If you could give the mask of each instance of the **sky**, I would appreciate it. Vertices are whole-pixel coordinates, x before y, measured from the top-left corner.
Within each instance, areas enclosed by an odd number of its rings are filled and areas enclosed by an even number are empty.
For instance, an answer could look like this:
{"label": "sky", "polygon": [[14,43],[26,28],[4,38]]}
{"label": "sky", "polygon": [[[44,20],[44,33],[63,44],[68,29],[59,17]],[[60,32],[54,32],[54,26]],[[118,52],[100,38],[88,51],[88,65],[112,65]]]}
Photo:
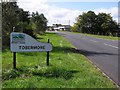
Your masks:
{"label": "sky", "polygon": [[21,9],[22,7],[25,11],[29,11],[30,13],[38,11],[39,13],[43,13],[47,19],[48,21],[48,25],[51,26],[53,24],[61,24],[68,25],[68,24],[72,25],[76,22],[76,18],[77,16],[82,14],[84,12],[93,11],[97,14],[102,12],[106,13],[110,13],[113,18],[114,21],[115,19],[118,23],[118,0],[107,0],[109,1],[101,0],[97,1],[93,0],[89,0],[89,2],[85,0],[84,1],[82,0],[18,0],[18,4]]}

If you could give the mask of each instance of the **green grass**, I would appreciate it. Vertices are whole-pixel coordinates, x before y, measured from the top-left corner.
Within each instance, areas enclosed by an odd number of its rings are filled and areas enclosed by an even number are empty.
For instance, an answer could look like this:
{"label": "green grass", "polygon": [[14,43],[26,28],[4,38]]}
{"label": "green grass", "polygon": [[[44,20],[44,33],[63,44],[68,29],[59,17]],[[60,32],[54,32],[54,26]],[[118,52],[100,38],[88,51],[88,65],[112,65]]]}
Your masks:
{"label": "green grass", "polygon": [[3,52],[2,60],[3,74],[3,80],[2,84],[3,88],[29,88],[27,89],[34,88],[116,88],[116,86],[107,78],[96,68],[91,64],[87,58],[74,49],[74,48],[67,40],[60,36],[53,33],[48,33],[44,36],[39,37],[44,39],[39,39],[39,41],[46,42],[47,42],[47,38],[49,38],[53,46],[53,49],[51,53],[50,51],[50,67],[46,66],[46,52],[32,52],[28,53],[28,52],[21,53],[17,53],[17,70],[13,70],[12,68],[13,68],[12,54],[9,50],[5,52]]}
{"label": "green grass", "polygon": [[119,38],[118,37],[108,36],[96,35],[90,34],[80,33],[76,32],[72,32],[72,33],[77,34],[81,34],[86,36],[90,36],[98,38],[106,39],[111,40],[118,40]]}

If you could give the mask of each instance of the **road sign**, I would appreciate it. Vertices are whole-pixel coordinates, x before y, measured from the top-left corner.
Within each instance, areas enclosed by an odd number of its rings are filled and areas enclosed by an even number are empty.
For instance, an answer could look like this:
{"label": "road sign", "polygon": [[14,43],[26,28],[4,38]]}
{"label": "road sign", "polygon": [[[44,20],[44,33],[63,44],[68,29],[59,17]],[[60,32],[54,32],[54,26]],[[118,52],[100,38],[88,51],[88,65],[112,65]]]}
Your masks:
{"label": "road sign", "polygon": [[10,48],[12,52],[29,52],[44,51],[51,51],[52,49],[52,45],[50,43],[46,43],[40,42],[36,40],[30,36],[24,33],[22,33],[12,32],[10,35]]}

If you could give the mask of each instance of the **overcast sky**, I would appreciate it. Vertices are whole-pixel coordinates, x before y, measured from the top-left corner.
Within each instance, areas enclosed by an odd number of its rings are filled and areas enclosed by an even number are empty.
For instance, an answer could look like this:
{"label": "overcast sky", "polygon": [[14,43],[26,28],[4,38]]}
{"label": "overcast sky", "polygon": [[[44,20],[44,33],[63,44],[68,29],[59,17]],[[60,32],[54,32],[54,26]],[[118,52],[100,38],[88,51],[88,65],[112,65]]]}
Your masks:
{"label": "overcast sky", "polygon": [[88,2],[85,0],[84,1],[84,2],[81,0],[18,0],[18,4],[20,8],[22,8],[27,11],[31,12],[35,12],[38,11],[39,13],[43,13],[48,20],[48,25],[51,25],[56,23],[61,24],[69,24],[69,20],[70,21],[70,25],[73,25],[75,23],[75,19],[76,17],[84,12],[86,12],[90,10],[94,11],[97,15],[100,12],[111,13],[112,18],[118,22],[118,0],[105,0],[107,1],[103,0],[99,0],[102,2],[95,2],[95,0],[89,0],[89,2]]}

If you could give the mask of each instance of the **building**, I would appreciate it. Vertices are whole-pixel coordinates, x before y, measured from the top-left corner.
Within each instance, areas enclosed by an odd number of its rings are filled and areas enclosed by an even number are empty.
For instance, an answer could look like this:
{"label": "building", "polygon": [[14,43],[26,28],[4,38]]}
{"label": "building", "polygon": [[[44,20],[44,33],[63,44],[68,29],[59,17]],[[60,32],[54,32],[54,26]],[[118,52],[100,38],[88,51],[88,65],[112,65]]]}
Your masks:
{"label": "building", "polygon": [[71,26],[69,25],[56,24],[53,24],[53,29],[59,31],[70,31]]}
{"label": "building", "polygon": [[71,26],[69,25],[61,25],[64,27],[64,31],[70,31]]}

